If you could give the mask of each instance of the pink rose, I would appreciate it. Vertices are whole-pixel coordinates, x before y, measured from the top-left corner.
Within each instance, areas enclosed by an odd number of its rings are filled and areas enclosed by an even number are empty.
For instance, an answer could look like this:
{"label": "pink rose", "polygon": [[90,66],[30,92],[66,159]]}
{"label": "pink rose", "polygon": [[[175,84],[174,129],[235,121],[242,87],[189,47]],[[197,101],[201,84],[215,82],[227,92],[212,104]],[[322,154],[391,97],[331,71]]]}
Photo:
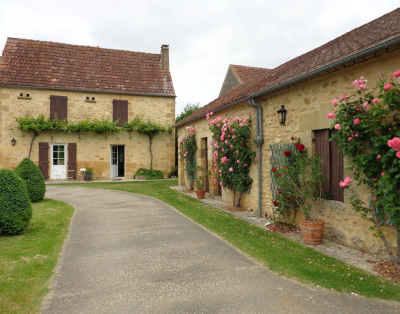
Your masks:
{"label": "pink rose", "polygon": [[222,177],[222,174],[220,174],[220,177]]}
{"label": "pink rose", "polygon": [[375,196],[373,199],[372,197],[372,201],[375,202],[376,200]]}
{"label": "pink rose", "polygon": [[352,139],[352,137],[348,137],[348,140],[351,141]]}
{"label": "pink rose", "polygon": [[228,142],[229,141],[225,140],[225,144],[228,144]]}
{"label": "pink rose", "polygon": [[326,118],[335,118],[335,114],[333,113],[328,113],[326,116]]}
{"label": "pink rose", "polygon": [[210,116],[207,112],[206,117],[206,119],[209,120],[210,118]]}
{"label": "pink rose", "polygon": [[233,172],[233,168],[231,166],[229,169],[230,172]]}
{"label": "pink rose", "polygon": [[336,130],[340,130],[341,128],[340,124],[336,124],[335,127]]}
{"label": "pink rose", "polygon": [[359,135],[360,134],[356,134],[355,137],[358,137]]}
{"label": "pink rose", "polygon": [[240,160],[237,160],[237,163],[240,163]]}
{"label": "pink rose", "polygon": [[255,160],[258,161],[258,157],[255,157]]}
{"label": "pink rose", "polygon": [[237,149],[236,154],[239,154],[239,151]]}
{"label": "pink rose", "polygon": [[[248,165],[249,164],[245,164],[243,165],[247,167]],[[398,157],[400,158],[399,155]],[[399,153],[400,153],[400,152],[399,151]]]}
{"label": "pink rose", "polygon": [[396,157],[400,158],[400,152],[399,150],[396,154]]}
{"label": "pink rose", "polygon": [[345,187],[349,185],[352,180],[350,177],[346,177],[345,180],[340,182],[339,185],[341,187]]}
{"label": "pink rose", "polygon": [[379,155],[378,154],[377,159],[380,159],[381,157],[381,155]]}
{"label": "pink rose", "polygon": [[397,151],[399,151],[400,149],[400,138],[396,137],[395,136],[392,140],[388,140],[388,146],[392,148]]}
{"label": "pink rose", "polygon": [[332,101],[332,105],[335,105],[333,106],[337,105],[338,101],[335,99],[333,100]]}
{"label": "pink rose", "polygon": [[217,183],[216,179],[213,179],[214,184],[218,184]]}
{"label": "pink rose", "polygon": [[377,103],[378,101],[377,97],[376,99],[375,97],[372,101],[373,104]]}
{"label": "pink rose", "polygon": [[384,174],[386,173],[381,173],[382,176],[386,175]]}
{"label": "pink rose", "polygon": [[392,85],[391,84],[387,84],[383,86],[385,87],[384,88],[386,91],[392,88]]}
{"label": "pink rose", "polygon": [[233,147],[233,145],[230,145],[231,150]]}
{"label": "pink rose", "polygon": [[220,186],[222,186],[222,182],[220,182]]}
{"label": "pink rose", "polygon": [[239,126],[242,127],[243,127],[243,123],[240,123]]}
{"label": "pink rose", "polygon": [[397,78],[398,77],[400,76],[400,70],[398,70],[394,72],[393,75],[393,76]]}
{"label": "pink rose", "polygon": [[360,123],[360,119],[359,118],[355,118],[357,119],[354,119],[353,123],[354,121],[354,124],[359,124]]}
{"label": "pink rose", "polygon": [[363,105],[363,108],[366,109],[368,108],[368,104],[366,101]]}
{"label": "pink rose", "polygon": [[223,170],[219,170],[219,173],[223,172],[221,171]]}

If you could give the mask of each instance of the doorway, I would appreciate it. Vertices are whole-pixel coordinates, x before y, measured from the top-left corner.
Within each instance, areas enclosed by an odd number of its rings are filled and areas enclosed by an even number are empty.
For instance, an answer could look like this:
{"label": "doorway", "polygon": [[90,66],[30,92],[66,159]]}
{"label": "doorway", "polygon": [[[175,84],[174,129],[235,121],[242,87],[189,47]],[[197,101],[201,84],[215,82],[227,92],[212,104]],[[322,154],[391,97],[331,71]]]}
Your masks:
{"label": "doorway", "polygon": [[50,179],[66,179],[66,169],[67,171],[66,164],[67,166],[66,159],[66,155],[65,153],[66,149],[66,145],[64,144],[52,144],[51,147],[51,160]]}
{"label": "doorway", "polygon": [[110,172],[110,176],[111,178],[120,177],[125,177],[125,146],[123,145],[113,145],[112,147],[111,145]]}

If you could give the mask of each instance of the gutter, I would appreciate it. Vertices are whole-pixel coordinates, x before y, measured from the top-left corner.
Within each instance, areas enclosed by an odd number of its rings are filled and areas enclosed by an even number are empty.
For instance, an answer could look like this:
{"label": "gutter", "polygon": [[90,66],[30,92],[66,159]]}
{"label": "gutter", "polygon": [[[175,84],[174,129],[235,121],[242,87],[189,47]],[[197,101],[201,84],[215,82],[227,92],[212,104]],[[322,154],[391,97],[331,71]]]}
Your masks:
{"label": "gutter", "polygon": [[119,94],[129,95],[144,96],[165,97],[169,97],[174,98],[178,96],[174,95],[156,94],[135,93],[112,91],[87,90],[75,89],[66,88],[48,87],[27,86],[23,85],[18,85],[0,84],[0,86],[20,88],[41,89],[53,90],[70,91],[81,92],[98,93]]}
{"label": "gutter", "polygon": [[[266,89],[235,101],[212,110],[215,113],[244,102],[253,99],[263,96],[302,82],[308,80],[325,72],[336,68],[341,66],[345,66],[347,63],[352,62],[378,52],[400,44],[400,35],[394,38],[382,43],[353,54],[349,56],[339,60],[331,63],[312,71]],[[204,117],[205,117],[206,113],[188,120],[181,124],[174,125],[174,127],[178,127]]]}
{"label": "gutter", "polygon": [[263,111],[262,107],[259,104],[255,103],[253,99],[248,100],[249,104],[249,105],[255,108],[256,108],[256,139],[254,139],[254,143],[255,143],[258,149],[258,205],[258,218],[261,218],[262,210],[262,174],[261,176],[262,170],[262,148],[264,140],[263,137],[262,125],[263,125],[262,121]]}

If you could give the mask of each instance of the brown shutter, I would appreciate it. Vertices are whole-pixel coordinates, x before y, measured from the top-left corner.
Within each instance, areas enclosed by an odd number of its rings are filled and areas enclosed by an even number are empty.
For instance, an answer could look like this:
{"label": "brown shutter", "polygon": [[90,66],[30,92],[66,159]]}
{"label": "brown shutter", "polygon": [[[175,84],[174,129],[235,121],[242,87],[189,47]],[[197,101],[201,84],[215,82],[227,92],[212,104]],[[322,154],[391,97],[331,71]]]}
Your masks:
{"label": "brown shutter", "polygon": [[59,119],[57,120],[62,120],[67,119],[67,97],[65,96],[59,96],[51,95],[50,98],[50,120],[52,120],[55,118]]}
{"label": "brown shutter", "polygon": [[128,122],[128,102],[127,100],[123,100],[121,104],[121,126],[126,122]]}
{"label": "brown shutter", "polygon": [[[343,180],[344,173],[343,154],[339,152],[339,148],[336,144],[336,141],[331,141],[330,144],[331,169],[331,192],[333,195],[333,200],[344,201],[344,188],[339,187],[339,182]],[[335,130],[331,130],[331,136],[337,131]]]}
{"label": "brown shutter", "polygon": [[49,167],[49,144],[46,142],[40,142],[39,145],[39,168],[43,175],[45,179],[48,179],[49,177],[48,171]]}
{"label": "brown shutter", "polygon": [[75,180],[77,177],[77,144],[75,143],[68,143],[68,170],[72,170],[74,171],[72,176]]}
{"label": "brown shutter", "polygon": [[323,191],[326,192],[330,191],[331,184],[330,171],[330,150],[329,133],[329,129],[325,129],[327,130],[321,130],[315,131],[315,154],[319,156],[323,159],[322,162],[323,177],[326,179],[326,183],[324,188]]}
{"label": "brown shutter", "polygon": [[58,103],[58,119],[61,120],[67,120],[67,111],[68,113],[67,104],[67,97],[63,96],[59,96]]}
{"label": "brown shutter", "polygon": [[126,122],[128,121],[128,101],[126,100],[113,100],[113,121],[117,121],[118,119],[118,123],[117,126],[120,127]]}

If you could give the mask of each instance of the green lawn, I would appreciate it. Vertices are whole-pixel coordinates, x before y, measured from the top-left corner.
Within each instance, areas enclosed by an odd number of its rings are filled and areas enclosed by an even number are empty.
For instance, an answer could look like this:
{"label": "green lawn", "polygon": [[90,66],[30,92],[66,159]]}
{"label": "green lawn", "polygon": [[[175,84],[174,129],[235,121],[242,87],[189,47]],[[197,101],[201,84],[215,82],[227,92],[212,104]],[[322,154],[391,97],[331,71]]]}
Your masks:
{"label": "green lawn", "polygon": [[70,221],[75,208],[62,202],[46,199],[42,201],[37,203],[33,203],[33,217],[26,231],[19,235],[13,236],[0,236],[0,313],[27,313],[31,314],[40,312],[42,298],[48,291],[51,276],[58,260],[59,254],[69,229]]}
{"label": "green lawn", "polygon": [[197,200],[169,188],[169,186],[176,185],[178,181],[154,181],[110,183],[86,183],[84,187],[109,189],[130,192],[150,196],[163,201],[231,243],[238,249],[266,265],[271,270],[281,275],[292,278],[315,287],[319,286],[345,293],[355,293],[366,296],[400,301],[400,285],[375,276],[345,263],[317,252],[312,249],[291,241],[281,236],[259,228],[237,218],[233,215],[205,204]]}

